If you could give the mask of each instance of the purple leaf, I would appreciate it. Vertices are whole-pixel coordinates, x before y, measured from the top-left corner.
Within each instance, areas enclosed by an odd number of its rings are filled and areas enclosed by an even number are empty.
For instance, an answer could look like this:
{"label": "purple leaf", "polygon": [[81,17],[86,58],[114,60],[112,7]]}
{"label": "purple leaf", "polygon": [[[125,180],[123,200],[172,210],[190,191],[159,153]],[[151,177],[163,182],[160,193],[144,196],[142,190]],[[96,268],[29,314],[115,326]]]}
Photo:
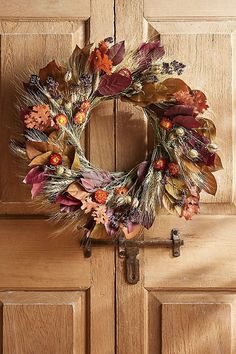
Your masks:
{"label": "purple leaf", "polygon": [[81,178],[80,180],[82,185],[85,189],[88,192],[92,192],[96,191],[97,188],[93,180],[91,179]]}
{"label": "purple leaf", "polygon": [[179,125],[185,127],[187,129],[199,128],[201,125],[202,124],[198,121],[192,116],[186,116],[178,115],[180,116],[175,116],[172,122],[173,122],[173,124]]}
{"label": "purple leaf", "polygon": [[182,115],[185,116],[192,116],[194,111],[194,107],[183,105],[175,105],[168,109],[164,114],[164,115],[169,117],[174,116]]}
{"label": "purple leaf", "polygon": [[44,185],[44,181],[39,183],[34,183],[32,186],[31,193],[32,199],[34,198],[42,192]]}
{"label": "purple leaf", "polygon": [[114,66],[118,65],[123,59],[125,52],[125,46],[124,41],[121,41],[114,45],[109,49],[108,54],[109,59],[111,59]]}
{"label": "purple leaf", "polygon": [[99,93],[104,96],[111,96],[119,93],[126,89],[131,83],[132,80],[131,75],[127,76],[122,75],[119,73],[113,73],[112,75],[108,75],[106,74],[102,77],[99,85],[98,88]]}
{"label": "purple leaf", "polygon": [[30,184],[39,183],[46,180],[46,177],[44,171],[42,171],[42,167],[41,169],[38,165],[37,167],[32,168],[25,177],[23,181],[26,184]]}
{"label": "purple leaf", "polygon": [[128,221],[127,224],[127,229],[128,233],[130,233],[134,231],[135,230],[135,226],[138,224],[135,224],[130,221]]}
{"label": "purple leaf", "polygon": [[65,195],[59,194],[56,199],[55,202],[56,203],[63,205],[68,206],[80,205],[81,203],[80,201],[69,198]]}
{"label": "purple leaf", "polygon": [[144,161],[142,162],[138,165],[137,174],[139,180],[142,181],[143,181],[148,171],[149,163],[148,161]]}
{"label": "purple leaf", "polygon": [[162,57],[165,53],[164,47],[162,46],[161,45],[159,40],[156,40],[152,42],[142,43],[139,47],[138,53],[142,55],[141,56],[150,58],[151,59],[156,60]]}

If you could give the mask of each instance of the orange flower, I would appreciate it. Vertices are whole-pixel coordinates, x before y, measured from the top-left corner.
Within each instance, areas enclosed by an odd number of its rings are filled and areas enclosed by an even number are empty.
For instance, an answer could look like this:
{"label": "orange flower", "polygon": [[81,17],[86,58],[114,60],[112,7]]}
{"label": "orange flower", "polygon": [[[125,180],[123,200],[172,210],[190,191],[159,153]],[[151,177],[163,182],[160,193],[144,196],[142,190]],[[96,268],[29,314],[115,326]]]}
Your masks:
{"label": "orange flower", "polygon": [[84,100],[86,101],[83,101],[80,107],[80,110],[86,113],[90,107],[90,102],[88,100]]}
{"label": "orange flower", "polygon": [[108,194],[105,190],[99,189],[95,192],[94,197],[95,201],[100,204],[105,204],[108,196]]}
{"label": "orange flower", "polygon": [[80,124],[84,123],[84,122],[86,118],[86,116],[85,112],[81,111],[78,111],[74,116],[74,123],[76,124]]}
{"label": "orange flower", "polygon": [[124,187],[118,187],[120,188],[116,188],[115,192],[117,193],[115,194],[122,195],[129,193],[128,192],[128,188]]}
{"label": "orange flower", "polygon": [[68,123],[68,119],[66,115],[62,114],[59,114],[55,116],[54,119],[55,123],[60,126],[64,126]]}
{"label": "orange flower", "polygon": [[105,42],[101,42],[99,45],[99,48],[96,48],[91,52],[90,57],[90,65],[92,70],[96,72],[100,72],[102,71],[108,74],[109,75],[111,74],[112,64],[112,60],[109,59],[107,53],[106,55],[107,50],[107,46]]}

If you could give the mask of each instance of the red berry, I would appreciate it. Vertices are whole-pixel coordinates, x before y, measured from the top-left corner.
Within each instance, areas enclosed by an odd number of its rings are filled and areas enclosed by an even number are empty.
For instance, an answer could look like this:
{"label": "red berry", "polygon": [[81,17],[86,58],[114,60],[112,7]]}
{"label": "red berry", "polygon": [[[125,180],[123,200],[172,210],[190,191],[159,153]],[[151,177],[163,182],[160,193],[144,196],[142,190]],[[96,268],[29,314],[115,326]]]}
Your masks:
{"label": "red berry", "polygon": [[165,169],[167,164],[166,158],[165,160],[162,156],[161,158],[158,159],[153,162],[153,168],[156,170],[160,171]]}
{"label": "red berry", "polygon": [[173,125],[171,120],[167,118],[162,118],[159,124],[160,124],[160,125],[163,129],[168,130],[172,129]]}
{"label": "red berry", "polygon": [[172,162],[168,164],[168,168],[171,175],[174,176],[178,175],[180,171],[179,165],[173,162]]}
{"label": "red berry", "polygon": [[61,155],[57,153],[52,153],[54,154],[50,155],[50,164],[54,166],[60,165],[62,162],[62,157]]}
{"label": "red berry", "polygon": [[95,201],[100,204],[105,204],[108,196],[108,193],[105,191],[101,189],[99,189],[95,192],[94,197]]}

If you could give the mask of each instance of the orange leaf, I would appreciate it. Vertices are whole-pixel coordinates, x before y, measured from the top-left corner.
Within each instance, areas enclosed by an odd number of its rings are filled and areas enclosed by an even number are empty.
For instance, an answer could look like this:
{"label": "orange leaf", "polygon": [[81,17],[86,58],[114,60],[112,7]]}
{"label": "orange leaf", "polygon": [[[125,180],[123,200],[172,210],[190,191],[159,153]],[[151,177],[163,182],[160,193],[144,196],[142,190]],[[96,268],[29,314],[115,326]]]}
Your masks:
{"label": "orange leaf", "polygon": [[26,152],[29,159],[32,159],[41,154],[50,151],[52,154],[52,152],[57,153],[59,153],[59,149],[57,146],[50,144],[46,142],[41,142],[27,141],[26,144]]}

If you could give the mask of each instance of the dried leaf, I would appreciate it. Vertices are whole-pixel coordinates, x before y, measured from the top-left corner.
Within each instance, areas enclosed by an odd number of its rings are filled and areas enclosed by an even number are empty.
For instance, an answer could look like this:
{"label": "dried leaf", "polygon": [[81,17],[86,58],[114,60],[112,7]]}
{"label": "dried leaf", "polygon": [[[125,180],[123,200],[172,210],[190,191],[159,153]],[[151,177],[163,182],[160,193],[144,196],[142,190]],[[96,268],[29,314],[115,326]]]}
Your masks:
{"label": "dried leaf", "polygon": [[172,122],[177,125],[185,127],[187,129],[199,128],[201,125],[201,124],[195,117],[191,116],[186,116],[178,115],[180,116],[175,116]]}
{"label": "dried leaf", "polygon": [[29,159],[31,160],[37,156],[42,154],[43,153],[50,151],[50,153],[59,153],[59,151],[60,149],[56,146],[52,144],[50,144],[46,142],[41,142],[27,141],[26,144],[26,152]]}
{"label": "dried leaf", "polygon": [[70,184],[66,191],[68,193],[73,197],[79,200],[83,200],[84,199],[89,195],[78,183],[74,182],[75,183]]}
{"label": "dried leaf", "polygon": [[217,184],[216,180],[214,176],[205,165],[202,169],[202,173],[204,182],[203,185],[202,189],[206,191],[208,194],[215,195],[217,190]]}
{"label": "dried leaf", "polygon": [[162,199],[162,201],[163,205],[168,212],[172,214],[178,214],[176,215],[181,216],[182,212],[182,208],[180,206],[176,205],[176,200],[169,195],[168,193],[164,193]]}
{"label": "dried leaf", "polygon": [[74,157],[71,167],[71,169],[76,171],[79,170],[80,166],[80,162],[78,153],[75,151]]}
{"label": "dried leaf", "polygon": [[39,73],[40,81],[44,82],[46,81],[48,77],[53,77],[59,84],[59,88],[62,89],[64,88],[65,83],[64,78],[66,71],[66,69],[56,64],[55,60],[54,60],[50,62],[45,67],[39,70]]}
{"label": "dried leaf", "polygon": [[44,165],[48,164],[49,162],[49,158],[52,153],[52,151],[49,151],[47,152],[37,156],[30,162],[29,166]]}
{"label": "dried leaf", "polygon": [[123,59],[125,52],[125,43],[124,41],[120,41],[112,46],[108,51],[108,56],[112,61],[113,66],[115,66],[119,64]]}
{"label": "dried leaf", "polygon": [[168,177],[167,179],[167,183],[165,184],[165,188],[168,193],[177,200],[182,200],[182,192],[186,187],[186,185],[184,181],[179,179],[175,178]]}
{"label": "dried leaf", "polygon": [[173,95],[175,93],[179,91],[189,92],[189,88],[183,80],[176,78],[169,78],[165,80],[161,83],[168,89],[168,93]]}
{"label": "dried leaf", "polygon": [[216,129],[215,125],[212,120],[205,118],[199,118],[199,122],[201,123],[201,128],[197,129],[198,133],[206,137],[210,140],[214,140],[216,136]]}
{"label": "dried leaf", "polygon": [[110,75],[106,74],[102,76],[102,78],[98,87],[98,90],[101,95],[106,96],[111,96],[119,93],[125,89],[130,85],[132,80],[130,76],[125,76],[118,73],[114,73]]}
{"label": "dried leaf", "polygon": [[127,227],[122,224],[121,223],[120,227],[123,232],[126,239],[131,239],[135,237],[140,234],[141,230],[142,230],[142,226],[137,224],[134,227],[132,231],[133,232],[128,232],[128,231]]}

